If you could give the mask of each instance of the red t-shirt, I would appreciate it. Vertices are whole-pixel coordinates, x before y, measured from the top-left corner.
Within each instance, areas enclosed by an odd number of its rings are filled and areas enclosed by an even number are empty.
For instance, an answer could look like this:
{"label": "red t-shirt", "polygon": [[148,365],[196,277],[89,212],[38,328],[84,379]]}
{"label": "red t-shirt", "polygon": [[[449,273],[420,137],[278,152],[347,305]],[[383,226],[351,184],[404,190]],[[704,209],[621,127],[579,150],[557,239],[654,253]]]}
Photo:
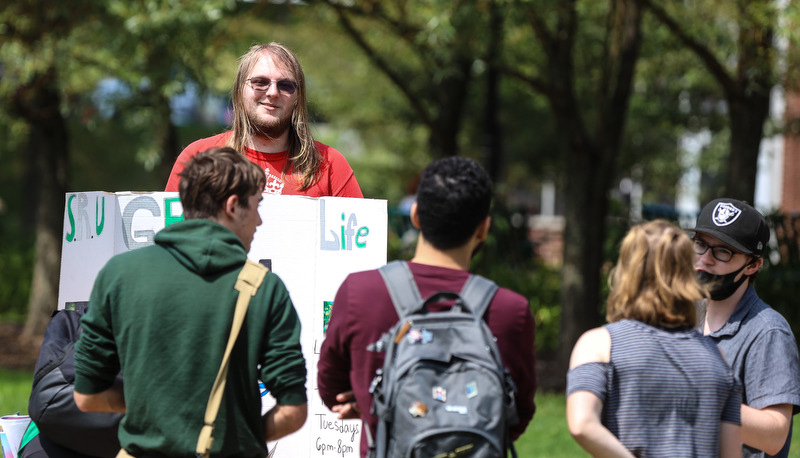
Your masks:
{"label": "red t-shirt", "polygon": [[[333,196],[363,198],[363,195],[352,170],[347,161],[341,153],[335,149],[319,142],[315,142],[316,147],[322,158],[320,166],[320,177],[313,185],[304,190],[299,190],[300,182],[295,174],[288,174],[282,178],[282,174],[288,159],[288,152],[272,153],[264,153],[245,147],[245,156],[264,170],[267,178],[264,193],[283,195],[301,195],[311,197]],[[228,131],[221,134],[197,140],[186,147],[178,157],[171,172],[164,191],[177,192],[180,178],[179,173],[183,171],[186,162],[195,155],[212,147],[225,145],[232,132]]]}
{"label": "red t-shirt", "polygon": [[[371,270],[350,274],[341,285],[335,297],[330,320],[319,354],[317,381],[320,397],[329,408],[336,404],[336,394],[353,390],[363,421],[369,424],[373,435],[377,432],[377,420],[371,413],[372,400],[369,387],[377,369],[383,367],[384,357],[382,353],[367,350],[368,345],[374,343],[397,322],[399,318],[391,301],[387,288],[379,271]],[[525,430],[535,411],[534,396],[536,388],[535,363],[535,331],[533,317],[526,298],[508,289],[499,288],[484,317],[497,342],[503,361],[517,388],[516,402],[519,422],[511,427],[512,440],[516,440]],[[466,271],[408,262],[422,298],[439,291],[460,291],[470,274]],[[361,456],[366,456],[367,446],[366,435],[362,430]],[[441,306],[437,304],[431,310]]]}

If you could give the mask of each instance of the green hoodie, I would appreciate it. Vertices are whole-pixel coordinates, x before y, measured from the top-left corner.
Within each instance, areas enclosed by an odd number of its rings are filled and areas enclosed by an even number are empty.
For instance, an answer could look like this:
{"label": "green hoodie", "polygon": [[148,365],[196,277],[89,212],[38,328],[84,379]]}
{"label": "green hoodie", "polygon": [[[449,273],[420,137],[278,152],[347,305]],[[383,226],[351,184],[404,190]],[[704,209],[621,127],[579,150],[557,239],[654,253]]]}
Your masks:
{"label": "green hoodie", "polygon": [[[121,424],[119,436],[122,446],[136,456],[193,456],[212,385],[220,365],[231,326],[237,295],[233,285],[247,257],[243,244],[234,233],[221,225],[206,219],[195,219],[172,224],[156,234],[154,245],[113,256],[98,274],[91,296],[89,310],[82,320],[83,332],[75,347],[76,391],[87,394],[99,393],[110,387],[117,372],[122,371],[127,412]],[[306,368],[299,341],[300,322],[284,284],[276,275],[269,273],[250,304],[245,321],[232,354],[225,392],[216,422],[212,454],[216,456],[265,456],[266,447],[258,379],[262,381],[280,405],[297,405],[306,402]]]}

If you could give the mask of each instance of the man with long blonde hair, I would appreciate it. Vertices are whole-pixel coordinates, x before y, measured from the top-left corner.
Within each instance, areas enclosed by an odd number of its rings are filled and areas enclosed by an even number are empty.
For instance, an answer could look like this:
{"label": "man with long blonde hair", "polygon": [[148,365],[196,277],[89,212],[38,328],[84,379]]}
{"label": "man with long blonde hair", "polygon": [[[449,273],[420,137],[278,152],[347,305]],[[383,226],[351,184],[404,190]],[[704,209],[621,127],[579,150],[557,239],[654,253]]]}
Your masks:
{"label": "man with long blonde hair", "polygon": [[187,160],[199,152],[215,146],[229,146],[243,154],[263,170],[267,179],[264,192],[272,194],[299,195],[314,197],[330,196],[349,197],[364,197],[352,169],[342,154],[335,149],[314,140],[310,127],[304,73],[297,57],[284,45],[273,43],[253,45],[241,58],[231,94],[234,115],[230,130],[214,136],[197,140],[185,148],[176,160],[165,188],[166,191],[177,191],[181,173]]}

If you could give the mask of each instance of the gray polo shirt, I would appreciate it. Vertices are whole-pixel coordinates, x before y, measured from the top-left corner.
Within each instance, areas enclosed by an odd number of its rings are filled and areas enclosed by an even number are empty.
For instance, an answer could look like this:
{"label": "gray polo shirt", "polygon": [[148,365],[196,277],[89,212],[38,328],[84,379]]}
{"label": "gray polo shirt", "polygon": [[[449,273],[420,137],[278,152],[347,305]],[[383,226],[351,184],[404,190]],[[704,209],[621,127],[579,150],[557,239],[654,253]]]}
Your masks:
{"label": "gray polo shirt", "polygon": [[[800,412],[800,360],[796,341],[790,327],[785,318],[760,299],[751,285],[747,290],[731,316],[722,328],[709,335],[723,351],[731,366],[734,376],[741,382],[743,403],[757,409],[779,404],[793,404],[793,414]],[[743,457],[766,457],[765,452],[743,445]],[[775,456],[787,458],[791,439],[791,426],[784,448]]]}

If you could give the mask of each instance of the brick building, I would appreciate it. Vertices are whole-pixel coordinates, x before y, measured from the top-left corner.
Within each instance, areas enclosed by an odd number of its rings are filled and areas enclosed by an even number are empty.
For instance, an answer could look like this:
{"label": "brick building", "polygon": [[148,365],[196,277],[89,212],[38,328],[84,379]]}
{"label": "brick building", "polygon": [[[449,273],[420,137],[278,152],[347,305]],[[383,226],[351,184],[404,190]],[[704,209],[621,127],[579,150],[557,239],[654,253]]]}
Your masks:
{"label": "brick building", "polygon": [[784,115],[785,124],[784,139],[783,170],[783,184],[780,211],[789,214],[800,215],[800,91],[786,91],[786,107]]}

